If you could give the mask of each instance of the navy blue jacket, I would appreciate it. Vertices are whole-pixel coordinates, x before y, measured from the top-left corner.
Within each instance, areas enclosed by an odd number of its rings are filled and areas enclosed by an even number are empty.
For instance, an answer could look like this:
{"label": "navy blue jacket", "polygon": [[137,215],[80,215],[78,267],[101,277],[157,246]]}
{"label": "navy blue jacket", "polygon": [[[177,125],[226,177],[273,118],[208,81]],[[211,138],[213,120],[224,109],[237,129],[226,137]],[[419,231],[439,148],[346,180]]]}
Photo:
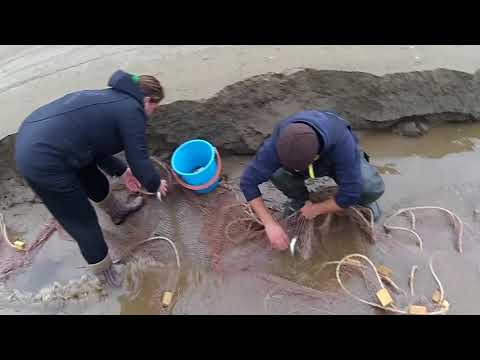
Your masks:
{"label": "navy blue jacket", "polygon": [[[251,161],[243,173],[240,182],[241,189],[248,202],[262,195],[257,186],[269,180],[275,171],[281,167],[276,149],[276,142],[283,129],[291,123],[306,123],[315,129],[323,146],[319,153],[319,159],[314,162],[315,177],[329,176],[340,186],[334,200],[340,207],[344,208],[354,205],[359,201],[362,190],[362,181],[360,167],[360,151],[358,151],[358,141],[347,122],[334,113],[315,111],[303,111],[281,121],[274,129],[270,138],[266,139],[258,151],[254,160]],[[303,171],[302,175],[306,177],[307,173]]]}
{"label": "navy blue jacket", "polygon": [[36,110],[23,121],[16,137],[16,159],[17,167],[24,176],[41,185],[61,191],[70,191],[76,182],[75,171],[95,163],[111,176],[120,176],[126,169],[126,164],[112,156],[124,150],[127,161],[134,175],[149,192],[156,192],[160,184],[160,177],[149,157],[145,134],[147,118],[143,106],[144,95],[138,86],[131,80],[131,75],[119,70],[113,74],[108,83],[111,88],[99,90],[88,90],[71,93]]}

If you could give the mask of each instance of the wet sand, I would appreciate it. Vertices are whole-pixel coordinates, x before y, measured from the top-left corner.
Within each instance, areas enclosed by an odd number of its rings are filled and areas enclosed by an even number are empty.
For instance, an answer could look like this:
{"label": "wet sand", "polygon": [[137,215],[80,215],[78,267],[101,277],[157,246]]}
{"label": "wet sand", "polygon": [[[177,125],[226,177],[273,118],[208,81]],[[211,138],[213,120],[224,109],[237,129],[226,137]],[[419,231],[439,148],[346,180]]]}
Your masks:
{"label": "wet sand", "polygon": [[[347,229],[337,234],[331,234],[313,258],[305,262],[297,258],[293,259],[288,254],[278,255],[271,270],[275,274],[309,287],[325,291],[330,290],[334,281],[334,267],[320,272],[320,264],[326,261],[335,261],[351,253],[367,254],[377,265],[384,264],[394,270],[393,278],[402,289],[409,292],[409,276],[413,265],[418,266],[415,284],[416,298],[429,300],[437,287],[429,270],[429,259],[434,255],[434,267],[444,286],[446,297],[452,306],[448,314],[480,314],[480,308],[475,301],[480,295],[480,275],[478,258],[480,254],[479,220],[473,211],[480,206],[480,175],[476,166],[480,141],[480,125],[455,126],[451,125],[432,129],[431,133],[421,139],[412,139],[396,137],[390,133],[366,132],[360,134],[361,142],[383,174],[387,190],[380,202],[385,213],[380,224],[397,209],[414,206],[434,206],[445,207],[460,216],[465,225],[464,254],[459,254],[456,249],[456,233],[443,213],[433,210],[417,212],[417,228],[424,241],[424,249],[421,253],[414,238],[399,232],[394,232],[391,239],[382,238],[374,245],[362,243]],[[267,312],[262,304],[266,297],[271,299],[272,294],[268,293],[266,284],[259,283],[255,277],[248,278],[237,276],[232,278],[216,280],[205,280],[200,284],[191,285],[195,290],[186,293],[193,298],[184,298],[179,306],[181,313],[245,313],[356,314],[376,314],[381,313],[343,295],[332,304],[311,307],[313,301],[293,301],[294,296],[279,295],[277,299],[277,309],[270,308]],[[357,294],[373,301],[372,291],[367,292],[360,277],[347,282]],[[237,156],[226,168],[238,180],[238,165],[247,160]],[[247,295],[239,296],[237,286],[246,291]],[[243,308],[243,298],[248,298],[248,309]],[[399,225],[407,225],[397,218],[394,222]],[[210,300],[207,304],[201,301],[202,296]],[[270,186],[265,184],[264,189],[268,190]]]}
{"label": "wet sand", "polygon": [[[394,279],[401,288],[408,292],[408,278],[413,264],[419,267],[415,288],[417,294],[430,298],[437,287],[428,269],[428,262],[433,253],[435,268],[445,288],[446,297],[451,305],[450,314],[480,314],[477,300],[480,296],[479,267],[480,245],[478,235],[480,224],[474,212],[480,202],[480,174],[476,169],[480,140],[480,124],[433,128],[427,136],[419,139],[402,138],[391,134],[366,132],[359,134],[362,144],[372,157],[372,162],[381,168],[388,189],[380,202],[387,217],[400,207],[427,205],[446,207],[459,215],[465,223],[464,254],[459,254],[455,247],[455,234],[444,215],[433,211],[417,214],[417,226],[425,244],[422,253],[412,237],[395,231],[390,239],[383,238],[373,245],[358,240],[350,228],[331,235],[322,242],[321,250],[309,261],[293,258],[287,253],[277,253],[265,267],[270,273],[304,286],[335,294],[313,299],[298,295],[302,290],[287,293],[279,287],[274,287],[257,273],[215,274],[185,263],[182,278],[181,293],[173,310],[175,314],[376,314],[380,312],[347,297],[335,283],[334,268],[320,271],[321,264],[325,261],[338,260],[348,254],[355,252],[366,254],[377,264],[383,264],[394,269]],[[80,275],[82,260],[73,243],[64,241],[56,234],[44,247],[33,265],[34,273],[27,272],[8,283],[24,291],[32,291],[53,281],[63,281]],[[94,301],[81,305],[69,305],[61,312],[124,314],[156,314],[151,305],[152,290],[158,282],[158,276],[147,277],[142,294],[133,301],[117,294],[99,302]],[[26,218],[24,208],[16,205],[7,212],[10,217],[16,212],[14,225],[30,224],[24,231],[29,237],[35,224],[40,224],[47,215],[40,205],[34,205],[42,219]],[[225,158],[226,172],[235,183],[248,157]],[[359,277],[345,281],[357,293],[369,298],[370,294]],[[41,313],[46,311],[18,305],[5,305],[3,312],[11,312],[13,308],[22,313]],[[283,200],[266,184],[263,188],[274,203],[280,204]],[[132,227],[144,215],[138,215],[127,227]],[[118,237],[122,230],[115,230]]]}
{"label": "wet sand", "polygon": [[309,67],[315,69],[361,71],[379,75],[386,73],[446,68],[473,73],[480,62],[480,46],[447,45],[443,46],[403,46],[393,45],[375,46],[353,45],[346,46],[328,45],[294,46],[267,45],[237,46],[182,45],[158,45],[154,46],[136,45],[113,46],[57,45],[16,46],[4,45],[0,47],[0,106],[2,110],[2,119],[0,129],[0,139],[16,131],[21,121],[34,109],[66,93],[82,89],[103,88],[112,72],[120,68],[135,73],[147,73],[157,75],[166,87],[166,103],[178,100],[190,100],[210,97],[225,86],[254,75],[270,72],[294,71],[299,68]]}
{"label": "wet sand", "polygon": [[[250,76],[271,71],[289,71],[299,66],[326,69],[365,71],[380,75],[389,72],[432,69],[442,67],[471,72],[475,71],[480,59],[480,46],[247,46],[183,46],[0,46],[0,103],[3,113],[0,139],[14,131],[23,117],[36,107],[67,92],[85,88],[103,88],[110,73],[119,68],[134,72],[153,73],[161,78],[167,89],[167,102],[183,99],[196,99],[210,96],[226,85]],[[313,288],[323,289],[332,287],[333,271],[319,272],[319,263],[328,260],[336,260],[352,252],[365,252],[376,261],[386,264],[395,269],[395,279],[404,289],[408,289],[408,275],[412,265],[419,265],[417,291],[429,297],[435,287],[427,266],[429,256],[436,252],[435,264],[451,305],[451,314],[480,314],[476,299],[480,296],[478,220],[472,213],[480,206],[480,173],[477,169],[480,135],[480,125],[453,125],[433,128],[427,136],[416,139],[402,138],[386,132],[360,133],[361,142],[385,177],[387,191],[380,201],[386,216],[399,207],[422,205],[443,206],[456,212],[466,222],[465,252],[461,256],[455,252],[453,234],[444,217],[429,213],[419,216],[419,227],[425,238],[425,252],[420,254],[414,240],[402,234],[395,234],[394,241],[368,245],[359,243],[347,230],[328,239],[322,252],[306,263],[292,258],[286,253],[276,255],[271,270],[275,274]],[[173,313],[336,313],[373,314],[377,312],[342,295],[326,307],[304,307],[295,296],[279,295],[265,285],[264,280],[251,274],[226,277],[211,274],[195,267],[186,266],[182,286],[182,294]],[[24,291],[34,291],[54,281],[63,281],[80,276],[83,261],[74,243],[66,241],[56,233],[47,243],[31,266],[34,271],[20,275],[8,284]],[[5,211],[14,232],[30,241],[49,216],[43,205],[32,203],[26,191],[22,204],[14,205]],[[142,300],[130,301],[117,294],[99,302],[95,301],[57,311],[63,312],[121,314],[156,313],[149,308],[148,289],[146,285]],[[226,160],[225,173],[236,182],[249,158],[233,157]],[[0,313],[45,313],[46,309],[18,306],[0,298]],[[284,199],[265,185],[273,203],[281,203]],[[271,305],[264,306],[266,297]],[[358,280],[351,285],[359,287]]]}

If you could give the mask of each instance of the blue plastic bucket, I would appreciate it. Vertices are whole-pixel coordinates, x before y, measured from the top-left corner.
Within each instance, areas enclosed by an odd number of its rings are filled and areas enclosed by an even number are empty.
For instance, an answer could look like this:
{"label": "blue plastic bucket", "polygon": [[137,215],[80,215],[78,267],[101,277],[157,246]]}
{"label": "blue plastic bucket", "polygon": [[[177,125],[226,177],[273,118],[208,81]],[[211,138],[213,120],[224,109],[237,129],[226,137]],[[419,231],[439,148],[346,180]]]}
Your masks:
{"label": "blue plastic bucket", "polygon": [[[194,139],[184,143],[176,149],[172,156],[171,165],[174,172],[187,184],[193,186],[198,186],[206,184],[214,177],[217,171],[216,151],[213,145],[206,141],[198,139]],[[208,193],[214,190],[219,185],[220,179],[214,183],[214,184],[203,190],[193,190],[194,192],[202,194]]]}

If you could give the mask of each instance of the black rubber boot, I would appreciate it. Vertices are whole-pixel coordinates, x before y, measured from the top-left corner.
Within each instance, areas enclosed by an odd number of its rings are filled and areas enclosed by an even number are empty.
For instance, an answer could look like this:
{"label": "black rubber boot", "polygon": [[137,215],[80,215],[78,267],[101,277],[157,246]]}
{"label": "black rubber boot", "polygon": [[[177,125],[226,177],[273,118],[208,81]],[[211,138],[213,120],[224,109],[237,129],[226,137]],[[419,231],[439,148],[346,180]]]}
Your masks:
{"label": "black rubber boot", "polygon": [[305,185],[305,180],[303,176],[295,175],[281,168],[272,175],[270,180],[274,186],[290,199],[301,201],[307,201],[309,196],[307,188]]}
{"label": "black rubber boot", "polygon": [[273,174],[270,180],[274,186],[290,199],[285,206],[283,217],[286,217],[290,215],[301,208],[309,198],[309,194],[307,189],[305,183],[303,176],[294,175],[287,171],[281,168]]}
{"label": "black rubber boot", "polygon": [[123,223],[128,215],[139,210],[143,206],[144,202],[141,196],[136,197],[135,199],[128,203],[123,203],[118,200],[114,195],[112,191],[111,191],[104,200],[98,203],[99,207],[103,209],[110,217],[113,223],[116,225]]}
{"label": "black rubber boot", "polygon": [[302,208],[303,207],[305,203],[304,201],[294,200],[290,200],[285,203],[284,208],[282,215],[283,218],[285,218],[291,215]]}

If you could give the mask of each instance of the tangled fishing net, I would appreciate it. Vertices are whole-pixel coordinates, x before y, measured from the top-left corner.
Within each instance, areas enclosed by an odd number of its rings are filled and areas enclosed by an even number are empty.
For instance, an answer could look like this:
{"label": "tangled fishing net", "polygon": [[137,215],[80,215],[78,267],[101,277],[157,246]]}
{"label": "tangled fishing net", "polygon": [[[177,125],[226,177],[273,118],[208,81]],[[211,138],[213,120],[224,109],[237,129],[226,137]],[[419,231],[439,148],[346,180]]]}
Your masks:
{"label": "tangled fishing net", "polygon": [[[146,202],[142,210],[133,216],[123,225],[116,227],[102,225],[111,256],[116,264],[123,264],[124,286],[128,291],[127,297],[132,300],[140,297],[145,290],[147,280],[151,282],[150,304],[158,314],[171,313],[180,295],[179,283],[183,264],[195,264],[216,274],[236,276],[241,274],[257,284],[265,293],[264,305],[266,313],[271,313],[276,308],[272,304],[277,303],[276,311],[294,313],[303,308],[330,314],[333,304],[340,307],[339,294],[334,288],[316,289],[272,273],[273,266],[280,256],[270,245],[261,222],[249,206],[242,199],[236,188],[223,183],[212,193],[198,195],[179,186],[172,177],[168,166],[160,161],[156,161],[163,178],[168,179],[169,195],[160,201],[149,194],[144,194]],[[370,259],[361,254],[352,254],[321,267],[321,272],[330,264],[337,264],[334,282],[350,296],[357,301],[372,307],[395,313],[408,313],[408,306],[428,303],[425,297],[412,300],[414,271],[412,269],[410,295],[389,276],[381,273]],[[304,260],[312,259],[333,233],[341,230],[348,224],[355,229],[362,242],[373,243],[378,239],[380,231],[374,227],[372,211],[362,207],[351,207],[340,213],[320,216],[313,220],[306,220],[298,211],[283,219],[277,209],[270,209],[279,222],[285,229],[291,241],[291,251],[298,262],[298,255]],[[95,279],[86,275],[80,279],[61,285],[57,283],[34,294],[11,293],[10,298],[23,301],[44,302],[66,302],[91,295],[100,298],[105,294]],[[0,265],[0,276],[7,277],[28,266],[52,233],[62,229],[51,219],[36,239],[21,252],[8,246],[10,257]],[[423,242],[416,230],[416,218],[413,211],[432,209],[411,208],[397,212],[385,224],[385,229],[391,232],[403,232],[412,235],[421,248]],[[444,290],[432,266],[431,271],[441,293],[440,302],[428,305],[428,313],[445,313]],[[345,283],[345,278],[351,278],[359,274],[363,279],[365,296],[359,298]],[[457,247],[460,251],[463,225],[460,219],[448,210],[441,208],[458,233]],[[318,202],[332,196],[337,187],[325,187],[311,195],[310,201]],[[389,287],[395,300],[387,305],[379,304],[374,294]],[[392,219],[404,213],[410,217],[410,227],[392,225]],[[10,243],[5,226],[1,228],[5,244]],[[280,307],[280,298],[288,309]],[[352,308],[353,304],[349,303],[344,306]]]}

